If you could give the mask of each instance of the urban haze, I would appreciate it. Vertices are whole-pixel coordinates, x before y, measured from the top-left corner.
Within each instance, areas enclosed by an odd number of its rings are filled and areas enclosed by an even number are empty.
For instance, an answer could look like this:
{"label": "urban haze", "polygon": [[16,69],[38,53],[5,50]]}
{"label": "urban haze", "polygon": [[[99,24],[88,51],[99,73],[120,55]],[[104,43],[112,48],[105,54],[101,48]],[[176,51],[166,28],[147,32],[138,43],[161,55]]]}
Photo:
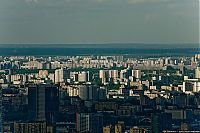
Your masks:
{"label": "urban haze", "polygon": [[172,133],[170,132],[196,133],[200,132],[200,75],[199,18],[199,0],[0,0],[0,133]]}

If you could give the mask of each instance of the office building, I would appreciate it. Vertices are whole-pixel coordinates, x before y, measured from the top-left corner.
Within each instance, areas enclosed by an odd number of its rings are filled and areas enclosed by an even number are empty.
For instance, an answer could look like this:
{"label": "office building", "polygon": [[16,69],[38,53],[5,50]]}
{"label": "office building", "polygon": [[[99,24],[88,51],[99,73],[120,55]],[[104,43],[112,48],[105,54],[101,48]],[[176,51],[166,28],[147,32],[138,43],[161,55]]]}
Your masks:
{"label": "office building", "polygon": [[29,116],[29,120],[36,121],[41,121],[54,122],[55,120],[56,114],[58,110],[59,104],[59,96],[58,89],[56,86],[44,84],[40,84],[38,85],[30,85],[28,88],[28,102]]}
{"label": "office building", "polygon": [[76,116],[76,120],[77,132],[85,132],[98,133],[102,133],[103,127],[103,116],[102,114],[94,113],[77,113]]}
{"label": "office building", "polygon": [[153,133],[160,133],[164,131],[165,130],[170,130],[172,127],[172,115],[169,113],[161,113],[157,114],[152,114],[151,117],[151,124]]}
{"label": "office building", "polygon": [[48,126],[46,122],[27,122],[23,123],[19,122],[15,122],[14,125],[14,133],[54,133],[54,129],[53,126],[49,125]]}

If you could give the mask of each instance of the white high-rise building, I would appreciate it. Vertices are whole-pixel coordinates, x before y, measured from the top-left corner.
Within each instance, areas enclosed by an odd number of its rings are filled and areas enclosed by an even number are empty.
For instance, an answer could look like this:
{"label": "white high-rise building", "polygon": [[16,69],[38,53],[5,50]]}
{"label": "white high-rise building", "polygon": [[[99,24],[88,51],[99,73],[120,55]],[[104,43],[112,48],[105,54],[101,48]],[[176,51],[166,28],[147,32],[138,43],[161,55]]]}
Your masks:
{"label": "white high-rise building", "polygon": [[117,79],[119,75],[118,72],[118,70],[109,70],[109,78]]}
{"label": "white high-rise building", "polygon": [[185,92],[185,91],[186,87],[185,89],[186,85],[186,82],[183,82],[183,84],[182,91]]}
{"label": "white high-rise building", "polygon": [[109,75],[109,71],[107,70],[100,70],[99,73],[99,77],[102,81],[103,85],[104,84],[108,82]]}
{"label": "white high-rise building", "polygon": [[29,61],[28,63],[27,61],[26,68],[31,69],[42,69],[43,64],[41,62],[37,61]]}
{"label": "white high-rise building", "polygon": [[100,70],[99,73],[99,78],[102,79],[106,78],[106,70]]}
{"label": "white high-rise building", "polygon": [[195,78],[200,79],[200,67],[197,67],[195,70]]}
{"label": "white high-rise building", "polygon": [[81,82],[85,82],[89,81],[88,76],[89,76],[89,72],[86,72],[84,71],[78,74],[78,81]]}
{"label": "white high-rise building", "polygon": [[66,69],[63,68],[55,70],[55,83],[66,82],[68,78],[69,80],[70,76],[70,72]]}
{"label": "white high-rise building", "polygon": [[79,88],[77,87],[72,86],[68,86],[67,89],[67,93],[68,91],[69,96],[79,96]]}
{"label": "white high-rise building", "polygon": [[121,70],[120,75],[120,79],[125,79],[126,77],[127,70],[125,69],[126,70]]}
{"label": "white high-rise building", "polygon": [[114,79],[118,78],[119,74],[118,75],[118,70],[113,70],[113,77]]}
{"label": "white high-rise building", "polygon": [[137,78],[140,79],[142,74],[141,71],[142,70],[132,70],[132,76]]}
{"label": "white high-rise building", "polygon": [[193,92],[199,92],[200,90],[200,82],[195,82],[194,81]]}
{"label": "white high-rise building", "polygon": [[114,75],[113,70],[109,70],[108,72],[109,74],[109,78],[113,78]]}

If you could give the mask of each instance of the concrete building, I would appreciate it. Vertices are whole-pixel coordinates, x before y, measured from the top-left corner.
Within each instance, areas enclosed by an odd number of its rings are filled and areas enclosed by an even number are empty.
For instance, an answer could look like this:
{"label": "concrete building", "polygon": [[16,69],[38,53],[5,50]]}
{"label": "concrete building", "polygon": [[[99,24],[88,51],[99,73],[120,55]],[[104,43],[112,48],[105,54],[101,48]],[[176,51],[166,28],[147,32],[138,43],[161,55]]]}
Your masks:
{"label": "concrete building", "polygon": [[111,125],[103,127],[103,133],[114,133],[115,131],[114,132],[114,127]]}
{"label": "concrete building", "polygon": [[28,88],[28,104],[29,116],[28,114],[29,120],[34,121],[46,121],[51,123],[55,121],[55,115],[58,110],[59,104],[58,97],[59,99],[58,89],[56,86],[44,84],[41,84],[37,85],[30,85]]}
{"label": "concrete building", "polygon": [[85,132],[98,133],[102,133],[103,121],[103,116],[102,114],[94,113],[77,113],[76,116],[76,120],[77,132]]}
{"label": "concrete building", "polygon": [[38,75],[39,78],[44,78],[48,77],[48,70],[39,70]]}
{"label": "concrete building", "polygon": [[142,74],[141,75],[141,70],[132,70],[132,76],[138,78],[136,79],[140,79]]}
{"label": "concrete building", "polygon": [[60,69],[56,69],[55,72],[55,83],[57,83],[66,82],[68,78],[69,80],[70,76],[70,72],[66,69],[62,68]]}
{"label": "concrete building", "polygon": [[115,126],[115,133],[124,133],[125,129],[124,122],[119,121]]}
{"label": "concrete building", "polygon": [[47,125],[47,123],[45,122],[36,122],[28,123],[30,122],[26,123],[22,123],[16,122],[14,124],[14,133],[54,133],[54,129],[53,126]]}
{"label": "concrete building", "polygon": [[195,78],[200,79],[200,67],[197,67],[195,70]]}
{"label": "concrete building", "polygon": [[198,92],[200,91],[200,82],[196,81],[194,81],[190,80],[192,81],[187,81],[183,82],[183,84],[182,91],[185,92],[187,91]]}
{"label": "concrete building", "polygon": [[79,97],[83,100],[98,100],[98,89],[100,89],[96,86],[92,85],[80,85],[82,86],[78,86],[79,90]]}
{"label": "concrete building", "polygon": [[78,82],[88,82],[89,80],[89,70],[88,72],[82,71],[84,72],[80,72],[78,75]]}

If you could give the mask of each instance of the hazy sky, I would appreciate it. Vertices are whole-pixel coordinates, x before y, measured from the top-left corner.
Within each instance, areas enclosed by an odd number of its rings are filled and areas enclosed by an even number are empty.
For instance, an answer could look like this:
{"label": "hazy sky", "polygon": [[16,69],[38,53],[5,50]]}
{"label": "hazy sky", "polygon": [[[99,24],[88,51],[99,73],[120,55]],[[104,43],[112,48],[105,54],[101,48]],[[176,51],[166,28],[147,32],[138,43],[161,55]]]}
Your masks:
{"label": "hazy sky", "polygon": [[138,43],[136,42],[145,43],[199,43],[199,0],[0,0],[0,43],[106,43],[117,42]]}

